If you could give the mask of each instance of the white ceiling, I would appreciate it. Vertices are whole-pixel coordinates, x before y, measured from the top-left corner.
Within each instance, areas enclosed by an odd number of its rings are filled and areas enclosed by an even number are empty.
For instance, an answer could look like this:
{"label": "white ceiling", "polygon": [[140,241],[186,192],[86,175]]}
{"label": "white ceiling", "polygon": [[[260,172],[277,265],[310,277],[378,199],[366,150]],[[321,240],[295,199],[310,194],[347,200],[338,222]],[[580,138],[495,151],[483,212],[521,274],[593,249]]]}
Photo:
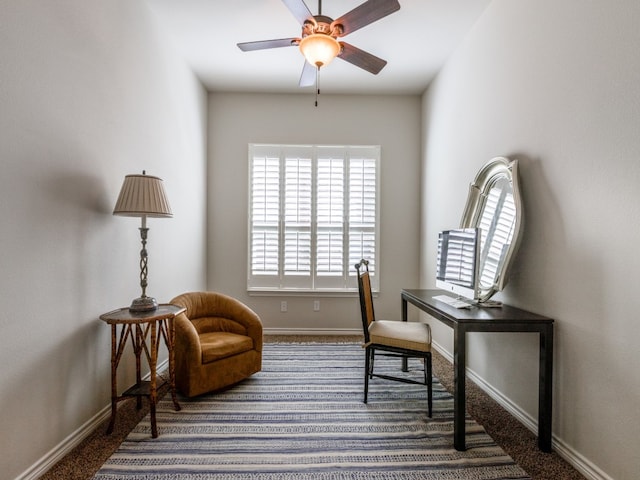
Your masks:
{"label": "white ceiling", "polygon": [[[209,91],[304,93],[313,91],[313,87],[299,88],[298,83],[304,60],[296,46],[248,52],[241,52],[236,44],[240,42],[296,37],[300,36],[301,26],[281,0],[147,0],[163,26],[169,33],[175,46]],[[421,94],[426,87],[487,6],[491,0],[400,0],[400,10],[343,38],[346,42],[386,60],[389,64],[376,76],[338,58],[321,70],[320,79],[322,92],[337,94]],[[364,0],[323,0],[322,14],[336,19],[365,1]],[[318,14],[318,0],[304,0],[313,14]]]}

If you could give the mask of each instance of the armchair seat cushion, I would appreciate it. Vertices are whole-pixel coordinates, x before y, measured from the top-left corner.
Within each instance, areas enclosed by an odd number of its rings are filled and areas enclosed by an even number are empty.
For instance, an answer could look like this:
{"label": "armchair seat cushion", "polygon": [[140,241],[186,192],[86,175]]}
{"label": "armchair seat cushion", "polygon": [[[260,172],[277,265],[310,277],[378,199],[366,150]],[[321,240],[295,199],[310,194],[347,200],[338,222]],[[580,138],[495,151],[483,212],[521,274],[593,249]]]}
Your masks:
{"label": "armchair seat cushion", "polygon": [[211,332],[199,334],[202,351],[202,363],[205,364],[248,351],[252,350],[254,347],[252,339],[248,336],[225,332]]}

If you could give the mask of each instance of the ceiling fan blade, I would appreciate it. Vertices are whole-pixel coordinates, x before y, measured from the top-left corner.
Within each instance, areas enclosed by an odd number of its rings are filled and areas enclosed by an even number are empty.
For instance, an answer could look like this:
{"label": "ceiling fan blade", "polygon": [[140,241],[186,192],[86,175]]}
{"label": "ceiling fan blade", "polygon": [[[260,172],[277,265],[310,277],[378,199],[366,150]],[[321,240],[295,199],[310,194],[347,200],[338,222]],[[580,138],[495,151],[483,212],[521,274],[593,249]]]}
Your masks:
{"label": "ceiling fan blade", "polygon": [[368,0],[334,21],[332,25],[342,24],[342,32],[340,36],[346,35],[378,20],[400,9],[400,3],[396,0]]}
{"label": "ceiling fan blade", "polygon": [[285,38],[283,39],[279,39],[258,41],[239,43],[236,45],[243,51],[249,51],[283,47],[293,46],[298,44],[299,38]]}
{"label": "ceiling fan blade", "polygon": [[338,57],[373,74],[378,74],[387,63],[386,61],[376,56],[345,42],[339,42],[342,48],[342,50]]}
{"label": "ceiling fan blade", "polygon": [[302,26],[306,20],[313,17],[313,15],[310,11],[306,5],[303,0],[282,0],[282,1]]}
{"label": "ceiling fan blade", "polygon": [[299,87],[303,87],[314,86],[316,79],[316,74],[317,68],[309,63],[305,61],[305,63],[301,75],[299,82]]}

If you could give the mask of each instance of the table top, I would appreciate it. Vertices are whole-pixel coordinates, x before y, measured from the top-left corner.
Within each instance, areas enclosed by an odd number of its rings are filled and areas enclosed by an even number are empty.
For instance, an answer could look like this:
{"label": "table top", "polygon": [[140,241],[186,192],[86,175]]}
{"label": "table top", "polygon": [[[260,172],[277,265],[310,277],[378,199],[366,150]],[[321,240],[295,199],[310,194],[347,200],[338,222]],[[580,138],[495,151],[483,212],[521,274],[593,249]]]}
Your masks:
{"label": "table top", "polygon": [[129,310],[129,307],[125,307],[100,315],[99,319],[109,324],[142,323],[146,323],[172,318],[184,312],[186,308],[171,304],[160,304],[155,310],[144,312],[133,312]]}
{"label": "table top", "polygon": [[471,308],[459,309],[433,298],[435,296],[446,294],[443,290],[433,289],[402,289],[402,297],[422,309],[437,316],[442,320],[454,323],[481,323],[502,324],[520,322],[524,323],[549,324],[555,322],[551,318],[503,304],[499,307],[490,307],[472,306]]}

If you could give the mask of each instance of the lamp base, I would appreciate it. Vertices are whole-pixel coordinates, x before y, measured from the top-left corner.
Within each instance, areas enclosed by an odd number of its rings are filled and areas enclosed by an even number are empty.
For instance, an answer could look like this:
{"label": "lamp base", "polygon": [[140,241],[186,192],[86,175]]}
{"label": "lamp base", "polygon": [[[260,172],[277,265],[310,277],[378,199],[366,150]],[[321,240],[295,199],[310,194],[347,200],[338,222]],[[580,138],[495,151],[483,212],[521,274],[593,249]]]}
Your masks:
{"label": "lamp base", "polygon": [[145,297],[140,297],[133,300],[129,308],[129,311],[134,312],[144,312],[153,311],[158,308],[158,304],[155,298],[149,297],[143,296]]}

